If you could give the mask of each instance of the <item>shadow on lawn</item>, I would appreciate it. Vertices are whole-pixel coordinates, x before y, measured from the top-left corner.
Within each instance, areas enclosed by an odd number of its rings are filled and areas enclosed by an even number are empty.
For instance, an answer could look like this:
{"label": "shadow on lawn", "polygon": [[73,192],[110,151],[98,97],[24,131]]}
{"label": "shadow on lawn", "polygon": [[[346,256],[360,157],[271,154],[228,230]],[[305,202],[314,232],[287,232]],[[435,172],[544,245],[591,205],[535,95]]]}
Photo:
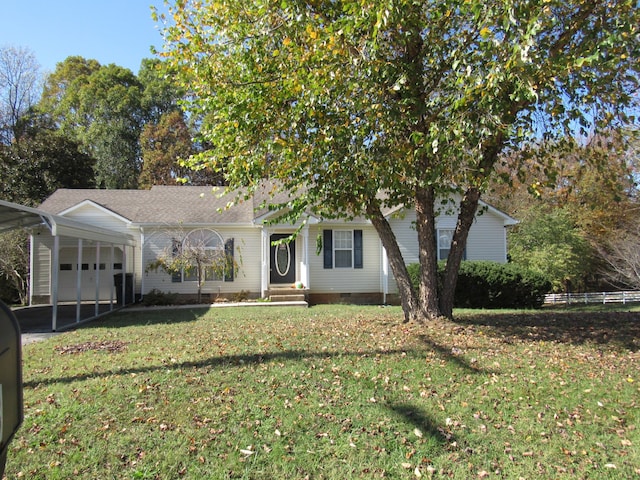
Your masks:
{"label": "shadow on lawn", "polygon": [[473,314],[462,316],[456,319],[456,324],[483,327],[489,327],[495,335],[507,341],[519,340],[533,342],[537,341],[554,342],[578,345],[588,343],[599,345],[608,345],[634,352],[640,350],[640,312],[550,312],[541,311],[533,313],[491,313]]}
{"label": "shadow on lawn", "polygon": [[353,352],[336,352],[324,351],[290,350],[275,352],[219,356],[196,361],[188,361],[169,364],[159,364],[133,368],[126,368],[93,372],[79,375],[30,381],[24,383],[24,387],[31,388],[59,383],[68,383],[118,375],[140,374],[160,371],[190,369],[225,367],[243,367],[275,361],[297,360],[315,358],[325,358],[351,356],[378,356],[393,355],[424,356],[424,350],[393,349],[393,350],[384,349],[365,352],[361,351]]}

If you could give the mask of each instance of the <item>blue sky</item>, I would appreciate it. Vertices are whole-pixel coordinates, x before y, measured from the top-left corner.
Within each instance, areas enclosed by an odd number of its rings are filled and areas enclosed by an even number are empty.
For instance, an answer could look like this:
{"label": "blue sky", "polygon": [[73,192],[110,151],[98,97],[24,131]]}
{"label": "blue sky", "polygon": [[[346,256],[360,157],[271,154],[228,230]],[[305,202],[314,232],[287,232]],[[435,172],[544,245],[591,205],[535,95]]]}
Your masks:
{"label": "blue sky", "polygon": [[161,49],[162,41],[158,27],[151,18],[151,4],[162,8],[163,0],[0,0],[0,46],[27,47],[33,52],[44,73],[54,71],[57,63],[72,55],[78,55],[90,59],[95,59],[104,65],[112,63],[131,69],[137,75],[142,58],[153,58],[150,49],[151,44]]}

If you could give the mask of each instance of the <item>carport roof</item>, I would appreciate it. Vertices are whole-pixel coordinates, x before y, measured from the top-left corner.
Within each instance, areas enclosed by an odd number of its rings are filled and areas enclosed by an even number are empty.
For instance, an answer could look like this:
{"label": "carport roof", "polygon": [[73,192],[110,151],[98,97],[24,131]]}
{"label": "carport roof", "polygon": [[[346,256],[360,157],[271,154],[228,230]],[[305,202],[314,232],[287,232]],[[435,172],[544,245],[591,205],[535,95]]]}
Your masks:
{"label": "carport roof", "polygon": [[107,243],[132,245],[135,243],[134,238],[130,235],[97,227],[76,221],[35,208],[0,200],[0,234],[18,228],[31,228],[45,224],[53,236],[63,236]]}

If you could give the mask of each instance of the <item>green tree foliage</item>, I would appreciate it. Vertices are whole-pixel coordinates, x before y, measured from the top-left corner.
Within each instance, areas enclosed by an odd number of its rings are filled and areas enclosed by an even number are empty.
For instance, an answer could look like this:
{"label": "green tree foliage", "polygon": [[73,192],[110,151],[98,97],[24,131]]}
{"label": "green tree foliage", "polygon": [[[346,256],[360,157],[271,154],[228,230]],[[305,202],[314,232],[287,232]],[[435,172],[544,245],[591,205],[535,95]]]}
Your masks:
{"label": "green tree foliage", "polygon": [[539,273],[549,279],[555,292],[562,292],[585,286],[585,282],[594,271],[595,263],[591,248],[588,241],[576,226],[567,208],[558,208],[547,210],[540,208],[532,208],[527,216],[509,235],[509,254],[513,263]]}
{"label": "green tree foliage", "polygon": [[39,119],[23,117],[20,136],[10,146],[0,147],[0,174],[4,181],[0,185],[0,198],[17,203],[36,206],[58,188],[93,188],[93,160],[81,151],[80,145],[57,130],[43,125]]}
{"label": "green tree foliage", "polygon": [[[638,10],[632,0],[596,1],[453,1],[424,2],[380,0],[364,3],[355,1],[266,1],[186,1],[169,4],[170,19],[164,30],[166,54],[189,94],[191,110],[202,120],[202,133],[212,148],[195,160],[224,170],[230,186],[247,185],[254,188],[267,175],[294,193],[286,205],[290,219],[310,212],[328,218],[364,215],[374,224],[388,255],[407,320],[424,320],[441,314],[451,316],[458,269],[480,196],[504,153],[541,136],[550,139],[626,121],[625,108],[634,101],[638,69]],[[383,214],[383,208],[401,205],[415,209],[421,273],[420,288],[413,288],[395,236]],[[460,192],[459,215],[440,295],[438,291],[434,236],[437,198]]]}
{"label": "green tree foliage", "polygon": [[47,80],[39,107],[40,112],[49,116],[58,128],[81,144],[84,152],[95,159],[94,173],[96,186],[103,188],[136,188],[140,168],[140,158],[139,137],[145,118],[145,113],[142,106],[142,84],[130,70],[114,65],[102,66],[94,60],[86,60],[80,57],[70,57],[58,64],[56,70]]}
{"label": "green tree foliage", "polygon": [[182,97],[175,83],[171,81],[173,75],[168,69],[166,63],[158,59],[143,59],[140,70],[138,74],[138,79],[141,83],[143,87],[142,98],[142,107],[145,113],[146,123],[158,123],[163,115],[179,109],[178,102]]}

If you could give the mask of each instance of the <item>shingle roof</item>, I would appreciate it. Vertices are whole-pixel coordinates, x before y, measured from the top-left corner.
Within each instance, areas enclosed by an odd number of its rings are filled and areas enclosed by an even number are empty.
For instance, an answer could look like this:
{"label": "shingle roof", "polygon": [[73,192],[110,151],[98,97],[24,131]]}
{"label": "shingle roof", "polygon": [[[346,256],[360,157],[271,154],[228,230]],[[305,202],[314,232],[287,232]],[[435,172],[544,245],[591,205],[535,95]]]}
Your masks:
{"label": "shingle roof", "polygon": [[106,190],[84,189],[59,189],[44,201],[39,208],[50,213],[59,214],[87,200],[91,201],[135,223],[144,224],[182,223],[187,224],[212,224],[251,223],[258,214],[256,209],[267,193],[266,188],[262,188],[256,196],[245,201],[239,201],[230,208],[225,208],[228,203],[236,199],[238,191],[222,195],[223,188],[185,186],[155,186],[148,190]]}

